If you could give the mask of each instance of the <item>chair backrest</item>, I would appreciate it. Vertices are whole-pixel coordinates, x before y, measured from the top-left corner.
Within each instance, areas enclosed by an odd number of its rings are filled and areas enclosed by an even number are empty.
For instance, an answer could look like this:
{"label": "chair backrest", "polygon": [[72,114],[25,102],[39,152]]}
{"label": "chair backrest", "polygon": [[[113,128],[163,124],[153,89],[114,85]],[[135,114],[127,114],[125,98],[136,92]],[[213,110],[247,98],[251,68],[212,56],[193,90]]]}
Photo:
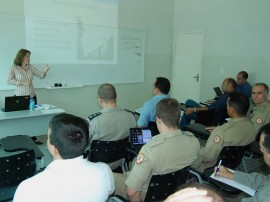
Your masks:
{"label": "chair backrest", "polygon": [[162,201],[168,197],[170,195],[175,192],[176,188],[180,185],[186,183],[189,173],[189,166],[186,167],[182,169],[171,173],[160,175],[153,175],[150,181],[146,195],[145,200],[146,201]]}
{"label": "chair backrest", "polygon": [[158,130],[156,122],[152,121],[151,120],[148,124],[147,128],[149,128],[151,130],[152,136],[159,134],[159,130]]}
{"label": "chair backrest", "polygon": [[[229,117],[227,113],[227,108],[224,108],[221,112],[213,110],[199,111],[197,114],[197,116],[195,122],[207,126],[214,126],[221,125],[225,122],[226,118],[228,118]],[[217,121],[219,122],[216,122]]]}
{"label": "chair backrest", "polygon": [[222,160],[222,165],[231,169],[235,169],[236,168],[240,165],[245,152],[246,146],[225,146],[221,151],[218,157],[218,159],[216,163],[217,166],[220,160]]}
{"label": "chair backrest", "polygon": [[94,140],[92,141],[90,151],[88,156],[88,160],[92,162],[100,162],[109,163],[114,162],[122,158],[124,158],[126,157],[126,153],[125,146],[127,145],[129,137],[124,139],[115,141],[104,141]]}
{"label": "chair backrest", "polygon": [[33,176],[36,170],[36,162],[34,150],[28,150],[21,153],[9,156],[3,157],[0,158],[0,201],[4,201],[8,199],[12,199],[15,192],[17,186],[24,180],[28,178]]}
{"label": "chair backrest", "polygon": [[199,123],[206,126],[213,126],[214,112],[214,110],[207,110],[205,111],[199,111],[197,114],[197,116],[195,122],[198,123]]}

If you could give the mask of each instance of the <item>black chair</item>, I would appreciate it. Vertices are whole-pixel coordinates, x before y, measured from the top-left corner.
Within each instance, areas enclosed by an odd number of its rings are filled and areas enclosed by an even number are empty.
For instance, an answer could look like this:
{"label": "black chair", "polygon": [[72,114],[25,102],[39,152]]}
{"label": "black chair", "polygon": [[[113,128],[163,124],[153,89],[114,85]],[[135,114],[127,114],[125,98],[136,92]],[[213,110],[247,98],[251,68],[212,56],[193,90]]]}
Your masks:
{"label": "black chair", "polygon": [[24,180],[28,178],[33,176],[36,170],[36,166],[35,155],[34,150],[28,150],[21,153],[9,156],[3,157],[0,158],[0,201],[7,201],[12,200],[15,192],[19,184]]}
{"label": "black chair", "polygon": [[259,140],[254,140],[253,142],[249,144],[246,148],[246,151],[244,156],[242,160],[242,162],[243,170],[247,173],[249,173],[258,168],[264,165],[265,165],[264,158],[263,160],[263,155],[260,149]]}
{"label": "black chair", "polygon": [[[122,171],[124,174],[125,170],[125,166],[126,152],[125,146],[126,146],[130,138],[125,138],[125,139],[114,141],[104,141],[94,140],[92,141],[90,150],[88,156],[88,160],[92,162],[103,162],[109,164],[113,162],[120,161],[119,165],[117,167],[121,166]],[[111,169],[115,170],[114,168]]]}
{"label": "black chair", "polygon": [[[146,195],[145,200],[143,201],[150,202],[164,201],[167,197],[175,192],[178,186],[185,184],[188,178],[189,174],[190,167],[188,166],[180,170],[166,174],[157,175],[153,175],[151,178]],[[123,198],[123,197],[116,195],[115,195],[110,198],[109,202],[127,202],[129,201]]]}
{"label": "black chair", "polygon": [[[222,161],[222,165],[226,167],[234,170],[241,164],[243,156],[244,156],[245,152],[246,146],[226,146],[228,147],[224,147],[220,153],[215,165],[216,167],[221,159]],[[212,167],[207,169],[202,173],[201,173],[193,169],[189,170],[192,175],[197,177],[199,182],[202,183],[209,183],[213,185],[225,193],[230,194],[238,194],[242,192],[242,191],[233,187],[223,183],[211,178],[210,176],[214,171],[214,167]]]}
{"label": "black chair", "polygon": [[152,136],[158,135],[159,134],[159,130],[158,130],[156,122],[152,121],[151,120],[148,124],[147,128],[149,128],[151,130]]}
{"label": "black chair", "polygon": [[150,181],[146,195],[145,200],[150,202],[153,201],[161,201],[165,200],[168,196],[175,192],[177,187],[181,185],[186,183],[187,180],[189,175],[189,171],[190,167],[188,166],[180,170],[166,174],[157,175],[153,175]]}
{"label": "black chair", "polygon": [[212,110],[200,111],[197,113],[197,117],[196,118],[195,123],[199,123],[206,126],[216,126],[224,124],[226,122],[226,118],[228,118],[229,117],[227,113],[227,108],[225,107],[221,112],[219,111]]}
{"label": "black chair", "polygon": [[199,123],[206,126],[215,126],[213,125],[214,115],[214,110],[207,110],[205,111],[201,111],[197,112],[197,116],[195,122],[195,123]]}

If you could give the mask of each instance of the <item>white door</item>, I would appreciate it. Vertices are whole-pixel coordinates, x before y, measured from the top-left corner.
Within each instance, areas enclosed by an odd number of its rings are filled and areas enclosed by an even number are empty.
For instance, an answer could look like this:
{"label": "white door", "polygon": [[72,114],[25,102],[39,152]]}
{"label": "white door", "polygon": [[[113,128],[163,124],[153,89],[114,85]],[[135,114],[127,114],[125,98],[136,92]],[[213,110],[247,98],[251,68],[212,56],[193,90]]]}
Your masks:
{"label": "white door", "polygon": [[175,49],[173,63],[171,96],[179,101],[184,103],[188,99],[192,99],[196,101],[200,101],[200,94],[201,72],[202,62],[203,40],[203,32],[189,32],[187,33],[181,33],[176,35],[175,44]]}

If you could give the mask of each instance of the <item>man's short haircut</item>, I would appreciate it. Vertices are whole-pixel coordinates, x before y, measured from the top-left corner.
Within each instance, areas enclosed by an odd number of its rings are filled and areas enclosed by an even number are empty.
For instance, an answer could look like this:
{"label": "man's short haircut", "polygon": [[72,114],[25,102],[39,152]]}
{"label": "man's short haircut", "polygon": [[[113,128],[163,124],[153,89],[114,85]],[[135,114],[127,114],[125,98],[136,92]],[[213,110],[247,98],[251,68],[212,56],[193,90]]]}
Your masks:
{"label": "man's short haircut", "polygon": [[233,93],[229,95],[228,101],[228,105],[234,108],[236,111],[238,115],[246,116],[246,115],[248,111],[250,106],[250,102],[248,97],[243,94],[239,93]]}
{"label": "man's short haircut", "polygon": [[115,101],[116,99],[116,91],[113,85],[108,83],[105,83],[101,85],[98,90],[98,97],[101,98],[106,102],[111,101]]}
{"label": "man's short haircut", "polygon": [[263,86],[268,94],[269,92],[269,88],[267,84],[263,83],[256,83],[252,86],[254,87],[255,86]]}
{"label": "man's short haircut", "polygon": [[167,94],[168,94],[170,90],[170,81],[166,78],[162,77],[158,77],[156,78],[155,87],[157,88],[162,92],[160,93]]}
{"label": "man's short haircut", "polygon": [[156,116],[161,119],[164,124],[169,128],[176,127],[178,127],[180,118],[180,107],[179,103],[176,99],[170,98],[165,98],[158,102],[156,106]]}
{"label": "man's short haircut", "polygon": [[31,54],[32,53],[28,50],[24,49],[20,49],[17,53],[17,54],[14,60],[14,64],[18,66],[22,66],[23,59],[26,55],[27,53]]}
{"label": "man's short haircut", "polygon": [[248,73],[245,71],[241,71],[238,73],[242,75],[244,79],[248,79]]}
{"label": "man's short haircut", "polygon": [[178,191],[186,188],[197,188],[199,190],[205,190],[207,192],[207,196],[212,197],[214,202],[225,202],[225,198],[222,194],[222,193],[219,192],[213,188],[206,184],[194,183],[185,183],[187,184],[180,185],[177,189]]}
{"label": "man's short haircut", "polygon": [[270,154],[270,123],[267,123],[267,124],[261,127],[259,131],[260,136],[261,135],[264,134],[265,136],[264,140],[263,145],[267,152],[268,153]]}
{"label": "man's short haircut", "polygon": [[227,82],[232,85],[232,86],[235,90],[237,86],[237,81],[236,83],[235,79],[231,78],[227,78]]}
{"label": "man's short haircut", "polygon": [[50,127],[51,134],[49,134],[50,143],[56,147],[58,149],[59,153],[63,159],[70,159],[78,157],[82,155],[85,150],[86,147],[89,143],[89,126],[86,120],[82,118],[69,114],[64,113],[55,116],[52,118],[49,124],[49,129]]}

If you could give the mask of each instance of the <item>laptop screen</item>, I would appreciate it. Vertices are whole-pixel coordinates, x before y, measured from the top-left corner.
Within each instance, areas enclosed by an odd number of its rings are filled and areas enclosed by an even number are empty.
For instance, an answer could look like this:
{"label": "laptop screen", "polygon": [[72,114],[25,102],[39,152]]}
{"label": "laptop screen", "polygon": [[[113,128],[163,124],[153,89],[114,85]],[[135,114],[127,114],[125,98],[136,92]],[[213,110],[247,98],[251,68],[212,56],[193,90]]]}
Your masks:
{"label": "laptop screen", "polygon": [[7,112],[23,110],[28,110],[29,108],[29,103],[30,97],[28,96],[7,96],[9,97],[5,97],[5,106],[4,111]]}
{"label": "laptop screen", "polygon": [[221,97],[223,94],[223,93],[220,88],[221,87],[214,87],[214,91],[215,91],[217,97]]}
{"label": "laptop screen", "polygon": [[134,145],[143,145],[145,144],[152,139],[152,134],[150,129],[136,128],[130,128],[130,134],[131,144]]}

